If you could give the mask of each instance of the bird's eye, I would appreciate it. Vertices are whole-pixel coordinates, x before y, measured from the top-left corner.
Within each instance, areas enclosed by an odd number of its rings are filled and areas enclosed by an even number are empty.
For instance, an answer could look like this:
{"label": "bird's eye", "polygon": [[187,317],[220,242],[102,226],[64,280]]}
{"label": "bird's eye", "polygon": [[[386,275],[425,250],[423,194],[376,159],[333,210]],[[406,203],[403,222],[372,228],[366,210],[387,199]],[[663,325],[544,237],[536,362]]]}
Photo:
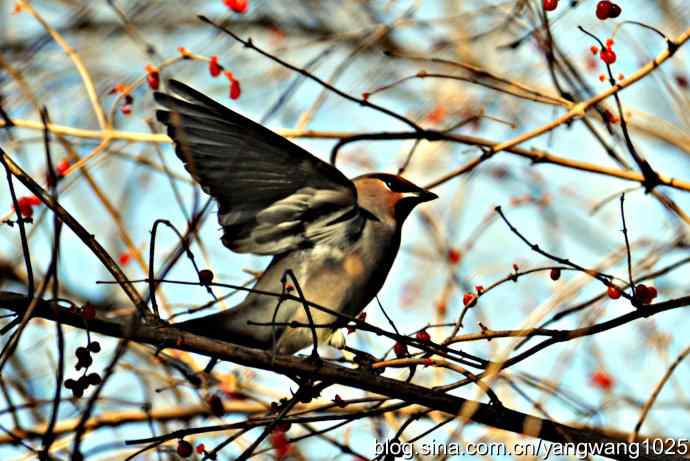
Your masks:
{"label": "bird's eye", "polygon": [[395,191],[394,186],[394,182],[390,179],[385,179],[384,182],[387,188],[391,191]]}

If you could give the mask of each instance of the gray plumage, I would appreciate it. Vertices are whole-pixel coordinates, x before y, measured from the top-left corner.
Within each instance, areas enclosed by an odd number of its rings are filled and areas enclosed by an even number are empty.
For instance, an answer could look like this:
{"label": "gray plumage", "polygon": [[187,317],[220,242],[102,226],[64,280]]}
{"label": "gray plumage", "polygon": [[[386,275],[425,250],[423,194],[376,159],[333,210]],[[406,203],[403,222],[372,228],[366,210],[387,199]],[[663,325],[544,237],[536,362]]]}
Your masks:
{"label": "gray plumage", "polygon": [[[218,201],[218,219],[223,229],[222,243],[233,251],[275,256],[254,286],[254,290],[278,293],[285,287],[281,281],[288,269],[293,271],[307,300],[354,317],[370,302],[382,286],[399,248],[402,223],[415,205],[437,197],[398,176],[381,173],[361,176],[350,181],[338,170],[282,137],[223,106],[180,82],[170,80],[169,89],[173,95],[155,92],[155,100],[166,109],[157,111],[157,119],[167,126],[169,136],[175,141],[175,152],[201,187]],[[293,353],[313,343],[311,329],[269,325],[296,322],[309,324],[301,302],[287,300],[279,304],[278,298],[252,292],[234,309],[180,323],[176,327],[199,334],[263,349],[275,347],[278,353]],[[329,327],[315,329],[320,343],[326,341],[344,322],[313,307],[311,312],[315,324]]]}

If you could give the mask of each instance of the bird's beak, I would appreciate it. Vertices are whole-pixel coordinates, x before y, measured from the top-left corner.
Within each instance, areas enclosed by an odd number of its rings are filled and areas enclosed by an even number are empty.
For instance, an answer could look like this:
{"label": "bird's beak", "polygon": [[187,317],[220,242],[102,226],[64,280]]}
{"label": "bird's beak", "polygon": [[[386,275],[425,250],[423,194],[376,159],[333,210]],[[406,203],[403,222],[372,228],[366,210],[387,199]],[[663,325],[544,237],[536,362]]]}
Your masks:
{"label": "bird's beak", "polygon": [[430,191],[426,190],[420,188],[418,191],[410,192],[404,194],[406,199],[407,198],[413,199],[416,203],[421,203],[433,200],[439,197],[436,194]]}

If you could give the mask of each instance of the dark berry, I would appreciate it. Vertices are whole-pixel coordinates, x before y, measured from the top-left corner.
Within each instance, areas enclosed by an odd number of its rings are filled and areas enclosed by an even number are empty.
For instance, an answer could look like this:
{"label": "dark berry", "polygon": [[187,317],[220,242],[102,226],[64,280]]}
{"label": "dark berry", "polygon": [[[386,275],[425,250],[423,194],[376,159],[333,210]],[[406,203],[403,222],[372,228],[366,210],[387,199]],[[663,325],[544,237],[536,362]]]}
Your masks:
{"label": "dark berry", "polygon": [[87,320],[92,320],[95,318],[96,314],[96,310],[94,306],[88,303],[82,307],[82,317]]}
{"label": "dark berry", "polygon": [[199,280],[202,285],[208,285],[212,283],[214,277],[214,273],[211,270],[205,269],[198,271],[198,276]]}
{"label": "dark berry", "polygon": [[82,397],[85,389],[79,386],[76,386],[71,389],[74,398],[80,398]]}
{"label": "dark berry", "polygon": [[87,382],[91,385],[97,385],[101,384],[102,380],[99,374],[97,373],[92,373],[86,376],[86,378]]}
{"label": "dark berry", "polygon": [[193,446],[188,442],[184,440],[179,440],[178,443],[177,448],[176,450],[178,455],[182,457],[189,457],[193,452]]}
{"label": "dark berry", "polygon": [[615,18],[619,16],[621,14],[622,10],[620,6],[616,4],[612,3],[611,4],[608,18]]}
{"label": "dark berry", "polygon": [[550,278],[554,281],[559,280],[561,275],[561,269],[559,268],[552,268],[550,272]]}
{"label": "dark berry", "polygon": [[212,414],[218,417],[222,416],[226,412],[221,398],[217,395],[212,395],[208,398],[207,402],[209,406],[210,410]]}
{"label": "dark berry", "polygon": [[93,341],[88,344],[88,348],[91,352],[96,353],[100,352],[101,351],[101,347],[98,341]]}
{"label": "dark berry", "polygon": [[73,389],[77,383],[76,382],[74,379],[68,379],[64,381],[64,384],[65,388],[69,389]]}

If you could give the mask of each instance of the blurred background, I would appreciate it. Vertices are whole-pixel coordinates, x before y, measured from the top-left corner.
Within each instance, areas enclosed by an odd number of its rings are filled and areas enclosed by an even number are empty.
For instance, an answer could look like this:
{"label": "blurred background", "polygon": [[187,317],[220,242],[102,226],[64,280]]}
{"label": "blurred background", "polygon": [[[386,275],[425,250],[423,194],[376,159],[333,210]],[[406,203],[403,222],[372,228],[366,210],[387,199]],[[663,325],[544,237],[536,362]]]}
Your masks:
{"label": "blurred background", "polygon": [[[452,179],[445,176],[482,155],[479,145],[500,143],[548,124],[567,112],[571,101],[584,101],[610,88],[609,70],[599,55],[603,45],[578,29],[578,25],[604,42],[611,37],[616,55],[610,75],[618,82],[635,73],[667,48],[666,41],[684,34],[690,23],[690,4],[682,0],[620,0],[620,17],[598,20],[595,0],[561,0],[554,11],[543,12],[543,0],[379,1],[115,1],[0,1],[0,147],[44,188],[49,177],[40,111],[45,106],[51,122],[49,143],[61,204],[99,241],[132,281],[147,278],[152,223],[166,218],[183,233],[208,200],[185,171],[156,121],[151,87],[165,88],[168,77],[181,80],[237,111],[281,133],[327,162],[338,141],[356,134],[411,131],[409,124],[347,99],[245,46],[196,17],[203,14],[269,53],[324,80],[350,96],[380,105],[427,129],[458,135],[456,143],[419,140],[365,140],[344,144],[335,163],[349,177],[373,171],[398,172],[419,185],[431,185],[440,198],[415,210],[405,226],[401,251],[378,299],[404,336],[424,329],[439,343],[451,336],[543,325],[562,330],[587,327],[635,310],[626,298],[610,299],[605,285],[581,271],[573,271],[529,249],[493,211],[498,204],[518,231],[550,253],[611,276],[622,289],[629,279],[619,197],[623,191],[633,277],[656,288],[659,302],[689,295],[689,190],[661,185],[648,194],[638,180],[621,179],[625,171],[639,172],[624,139],[621,115],[636,149],[660,175],[690,182],[689,56],[685,46],[655,71],[619,93],[623,114],[611,96],[581,117],[556,126],[520,145],[527,155],[503,152]],[[687,306],[631,322],[605,332],[552,345],[502,372],[491,387],[506,407],[569,424],[584,424],[628,433],[634,430],[643,406],[672,363],[689,346]],[[160,360],[151,348],[131,343],[97,400],[81,450],[87,460],[125,459],[144,445],[126,446],[124,441],[258,417],[297,386],[283,376],[221,362],[214,370],[213,379],[194,387],[177,368],[200,371],[207,359],[167,350]],[[52,410],[58,350],[54,324],[33,319],[3,366],[0,381],[0,458],[33,460]],[[373,402],[326,410],[313,409],[320,403],[371,396],[346,387],[333,386],[303,409],[317,415],[342,412],[354,415],[347,425],[324,421],[290,427],[283,437],[270,436],[256,452],[256,459],[367,459],[376,457],[375,442],[390,439],[418,408],[408,407],[366,419],[355,416]],[[60,298],[113,317],[132,315],[130,302],[109,274],[92,252],[66,227],[59,242]],[[245,285],[268,264],[269,258],[234,254],[221,245],[214,204],[210,204],[190,245],[199,268],[213,270],[215,282]],[[639,433],[681,438],[690,434],[689,365],[682,361],[663,388]],[[0,192],[0,290],[27,293],[27,279],[18,225],[4,174]],[[399,439],[514,442],[522,436],[453,420],[437,427],[446,417],[430,412],[404,428]],[[27,203],[33,222],[26,226],[35,280],[46,275],[54,242],[53,216],[45,206]],[[162,318],[190,318],[188,311],[213,301],[205,287],[163,283],[157,292]],[[56,459],[69,459],[75,427],[93,387],[79,400],[63,388],[52,451]],[[515,338],[461,342],[452,346],[488,360],[501,360],[523,352]],[[357,331],[347,334],[348,344],[380,359],[394,357],[392,340]],[[460,382],[465,376],[445,368],[418,368],[412,382],[428,387]],[[161,226],[156,236],[156,272],[165,267],[179,249],[179,236]],[[85,330],[64,327],[66,378],[79,378],[73,351],[87,343]],[[102,345],[88,371],[101,373],[113,357],[117,340],[91,334]],[[239,436],[218,452],[218,459],[233,459],[259,435],[257,428]],[[211,451],[234,431],[201,432],[185,440]],[[169,280],[198,282],[195,268],[182,256],[165,277]],[[133,459],[176,459],[176,438]],[[392,329],[375,301],[365,310],[367,323]],[[472,383],[450,391],[457,396],[489,401]],[[232,307],[245,295],[237,293],[203,311]],[[219,397],[226,414],[209,414],[211,395]],[[539,150],[557,159],[538,162],[524,157]],[[473,307],[465,309],[466,294],[478,295],[478,285],[485,289]],[[387,369],[385,376],[406,379],[409,369]],[[213,61],[232,73],[213,77]],[[33,195],[14,180],[18,198]],[[324,347],[323,356],[341,359],[342,353]],[[217,296],[232,294],[230,289],[215,287]],[[563,267],[558,281],[550,268]]]}

